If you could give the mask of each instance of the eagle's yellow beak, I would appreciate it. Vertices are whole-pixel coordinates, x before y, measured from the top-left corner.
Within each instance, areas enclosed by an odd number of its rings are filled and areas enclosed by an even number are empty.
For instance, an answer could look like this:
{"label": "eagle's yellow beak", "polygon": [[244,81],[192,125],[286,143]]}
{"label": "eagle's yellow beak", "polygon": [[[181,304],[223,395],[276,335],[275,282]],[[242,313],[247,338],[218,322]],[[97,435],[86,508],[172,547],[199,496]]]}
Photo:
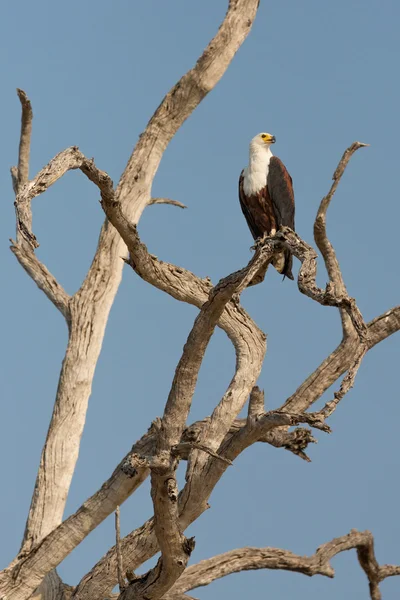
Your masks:
{"label": "eagle's yellow beak", "polygon": [[275,143],[276,141],[276,139],[274,135],[270,135],[268,141],[267,139],[268,143]]}

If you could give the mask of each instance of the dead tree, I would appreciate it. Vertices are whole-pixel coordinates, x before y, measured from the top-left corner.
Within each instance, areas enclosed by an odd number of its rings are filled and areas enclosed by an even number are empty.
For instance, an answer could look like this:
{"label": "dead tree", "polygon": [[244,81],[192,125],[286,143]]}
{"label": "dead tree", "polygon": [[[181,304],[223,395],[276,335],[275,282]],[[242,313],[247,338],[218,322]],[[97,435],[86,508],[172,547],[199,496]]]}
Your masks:
{"label": "dead tree", "polygon": [[[44,447],[20,553],[0,574],[0,597],[9,600],[24,600],[28,598],[90,600],[111,597],[113,587],[119,582],[121,599],[154,599],[183,600],[187,592],[226,575],[248,569],[283,569],[311,575],[335,576],[329,560],[338,553],[355,548],[360,565],[367,576],[372,600],[381,598],[379,583],[387,577],[400,574],[400,566],[379,565],[375,556],[372,533],[354,531],[321,545],[312,556],[300,556],[278,548],[243,548],[186,567],[195,542],[185,536],[185,529],[205,511],[209,496],[227,468],[249,446],[259,441],[288,450],[307,461],[307,445],[314,441],[311,427],[330,432],[328,420],[353,384],[362,359],[370,349],[400,329],[400,305],[366,323],[354,299],[348,295],[336,255],[326,233],[326,213],[344,171],[353,153],[366,144],[355,142],[344,153],[335,172],[332,187],[320,204],[314,227],[315,242],[321,252],[330,280],[325,290],[316,286],[317,252],[287,227],[258,247],[248,265],[214,285],[177,265],[166,263],[149,253],[135,228],[146,206],[156,203],[180,204],[172,200],[152,197],[152,183],[164,151],[178,129],[221,78],[249,32],[257,12],[258,0],[230,0],[227,14],[216,35],[197,62],[166,95],[142,134],[117,185],[75,146],[62,151],[29,181],[29,162],[32,121],[31,103],[23,90],[17,90],[23,111],[18,164],[12,171],[18,233],[10,248],[24,269],[64,316],[70,333],[51,420]],[[199,309],[178,364],[162,418],[156,420],[100,488],[72,515],[63,521],[64,509],[77,459],[92,382],[109,312],[121,279],[123,257],[140,278],[177,299]],[[339,309],[344,337],[338,346],[277,411],[265,411],[263,393],[256,385],[266,350],[265,335],[240,305],[240,294],[282,246],[289,247],[301,264],[298,279],[299,291],[322,305]],[[70,297],[34,252],[39,244],[32,230],[31,202],[71,169],[78,169],[99,189],[102,207],[106,215],[93,262],[79,290]],[[237,358],[235,375],[210,417],[198,423],[186,423],[204,353],[216,326],[224,330],[234,346]],[[58,577],[56,568],[87,535],[116,510],[116,544],[72,590]],[[154,517],[120,541],[119,530],[119,506],[150,476]],[[341,375],[346,374],[333,398],[317,413],[309,409]],[[134,570],[160,550],[162,554],[155,567],[143,576],[135,576]],[[178,491],[176,472],[179,461],[187,461],[186,485]],[[236,418],[248,401],[248,418]]]}

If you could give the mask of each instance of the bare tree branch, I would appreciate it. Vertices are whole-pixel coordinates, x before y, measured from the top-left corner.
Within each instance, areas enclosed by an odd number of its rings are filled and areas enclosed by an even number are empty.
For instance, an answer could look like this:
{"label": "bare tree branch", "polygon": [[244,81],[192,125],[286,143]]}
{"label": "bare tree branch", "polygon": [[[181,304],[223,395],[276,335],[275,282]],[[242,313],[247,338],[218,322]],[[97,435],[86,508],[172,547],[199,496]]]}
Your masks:
{"label": "bare tree branch", "polygon": [[182,532],[179,522],[178,503],[178,491],[173,469],[167,468],[158,473],[154,470],[151,474],[151,492],[155,514],[154,525],[157,538],[161,551],[161,556],[155,567],[143,576],[131,581],[120,596],[120,600],[155,600],[163,597],[184,571],[191,553],[194,547],[194,538],[187,539]]}
{"label": "bare tree branch", "polygon": [[385,565],[380,567],[375,557],[373,536],[369,531],[361,532],[353,529],[349,534],[335,539],[319,547],[314,555],[308,557],[296,555],[289,551],[273,548],[244,548],[228,552],[203,561],[188,568],[166,596],[164,596],[164,600],[172,600],[178,595],[202,586],[208,585],[215,580],[228,575],[246,570],[271,569],[278,569],[302,573],[308,576],[321,575],[333,578],[335,573],[330,563],[331,559],[341,552],[356,549],[360,564],[368,579],[369,583],[371,600],[381,600],[382,596],[379,589],[379,584],[384,578],[394,575],[400,575],[400,566]]}
{"label": "bare tree branch", "polygon": [[180,458],[187,459],[189,455],[191,450],[196,449],[200,450],[213,457],[224,462],[229,465],[233,465],[232,461],[214,452],[204,445],[196,442],[181,442],[173,447],[172,450],[173,454]]}
{"label": "bare tree branch", "polygon": [[21,127],[20,142],[19,146],[18,175],[18,183],[17,187],[18,191],[28,180],[29,176],[29,164],[33,114],[31,104],[25,92],[21,89],[17,89],[17,93],[22,106]]}
{"label": "bare tree branch", "polygon": [[117,565],[118,577],[119,589],[122,593],[126,586],[125,581],[123,575],[123,561],[120,546],[120,508],[121,507],[117,506],[115,512],[115,521],[116,543]]}
{"label": "bare tree branch", "polygon": [[168,198],[162,198],[158,197],[156,198],[152,198],[149,203],[149,207],[150,205],[161,204],[165,204],[175,206],[184,209],[188,207],[184,204],[178,201],[173,200]]}
{"label": "bare tree branch", "polygon": [[363,344],[360,344],[357,349],[353,364],[352,364],[342,382],[339,391],[334,393],[334,400],[328,401],[320,412],[320,414],[327,418],[336,410],[337,406],[346,394],[353,386],[356,375],[363,359],[368,350],[367,346]]}
{"label": "bare tree branch", "polygon": [[11,239],[12,245],[9,247],[21,265],[36,284],[46,295],[49,299],[63,315],[68,324],[70,320],[69,303],[70,297],[60,284],[57,281],[44,264],[40,262],[32,250],[26,245],[19,245]]}
{"label": "bare tree branch", "polygon": [[[301,413],[310,407],[314,402],[318,400],[327,389],[342,375],[354,365],[354,358],[359,347],[359,342],[357,338],[350,337],[343,340],[340,344],[321,364],[300,386],[290,398],[284,403],[283,410],[296,413]],[[368,331],[368,339],[367,344],[369,350],[395,332],[400,331],[400,305],[391,309],[373,320],[367,325]]]}

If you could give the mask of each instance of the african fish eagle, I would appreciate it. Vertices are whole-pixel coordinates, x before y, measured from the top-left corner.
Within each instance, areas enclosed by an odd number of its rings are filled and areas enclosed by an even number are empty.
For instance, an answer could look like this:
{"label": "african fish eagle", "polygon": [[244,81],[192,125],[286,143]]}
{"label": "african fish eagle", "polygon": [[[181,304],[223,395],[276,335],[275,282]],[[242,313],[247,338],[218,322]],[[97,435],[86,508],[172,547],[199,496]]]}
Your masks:
{"label": "african fish eagle", "polygon": [[[292,179],[282,161],[271,153],[270,146],[276,141],[275,136],[267,133],[260,133],[251,140],[249,150],[249,164],[241,173],[239,181],[239,194],[240,204],[250,230],[255,240],[264,239],[268,236],[273,236],[281,225],[287,226],[294,230],[294,224],[295,206]],[[278,272],[293,280],[292,267],[292,256],[289,250],[284,250],[281,254],[275,255],[271,262]]]}

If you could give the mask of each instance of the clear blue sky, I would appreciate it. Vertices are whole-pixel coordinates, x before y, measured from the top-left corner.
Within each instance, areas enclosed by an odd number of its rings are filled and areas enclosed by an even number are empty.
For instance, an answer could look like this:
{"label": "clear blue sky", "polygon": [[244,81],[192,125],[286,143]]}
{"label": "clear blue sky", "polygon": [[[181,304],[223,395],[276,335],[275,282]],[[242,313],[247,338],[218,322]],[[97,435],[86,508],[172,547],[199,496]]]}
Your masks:
{"label": "clear blue sky", "polygon": [[[249,139],[262,130],[276,134],[275,153],[283,159],[294,179],[297,206],[296,223],[299,234],[311,243],[313,219],[343,150],[356,139],[372,145],[354,156],[329,211],[329,233],[338,253],[350,294],[356,297],[367,321],[399,302],[398,225],[400,217],[398,180],[400,84],[398,75],[400,6],[395,0],[273,1],[262,0],[255,27],[220,83],[178,133],[165,154],[154,184],[154,195],[169,196],[188,204],[188,211],[157,205],[146,210],[138,230],[152,253],[215,280],[248,263],[252,240],[238,205],[237,182],[241,168],[246,164]],[[226,9],[226,2],[161,2],[95,1],[59,3],[40,1],[6,3],[1,21],[2,141],[0,146],[2,214],[0,224],[2,287],[1,385],[3,402],[1,419],[2,493],[0,498],[1,564],[5,566],[19,548],[67,337],[62,317],[22,270],[7,247],[15,226],[12,191],[8,169],[17,159],[20,111],[15,87],[28,91],[35,114],[31,167],[31,177],[60,150],[76,144],[117,182],[133,146],[164,94],[193,63],[215,32]],[[260,444],[249,449],[229,469],[210,499],[211,507],[190,530],[197,542],[192,562],[244,545],[277,546],[303,554],[313,553],[317,546],[354,528],[372,530],[379,562],[400,563],[399,537],[398,368],[400,337],[394,336],[367,355],[354,388],[331,419],[332,436],[319,435],[319,444],[310,448],[311,465],[286,452]],[[96,373],[79,460],[65,514],[70,514],[101,485],[133,443],[162,412],[176,365],[196,312],[143,282],[127,267],[112,311]],[[265,389],[269,408],[277,408],[340,340],[340,324],[336,310],[320,307],[300,294],[294,284],[271,271],[263,284],[243,293],[243,304],[268,336],[268,352],[259,384]],[[75,171],[34,203],[34,230],[41,244],[37,253],[71,294],[77,289],[91,261],[103,216],[94,187]],[[255,597],[324,599],[367,598],[367,583],[353,551],[335,558],[336,580],[265,571],[231,576],[193,594],[205,600],[221,597],[240,600],[251,582]],[[234,349],[220,330],[212,340],[202,368],[190,420],[207,416],[226,388],[234,369]],[[58,570],[66,582],[74,585],[114,542],[112,516],[84,541]],[[151,514],[148,481],[122,508],[122,533],[127,534]],[[400,578],[382,583],[385,600],[399,599]],[[327,279],[321,267],[318,280],[323,285]]]}

